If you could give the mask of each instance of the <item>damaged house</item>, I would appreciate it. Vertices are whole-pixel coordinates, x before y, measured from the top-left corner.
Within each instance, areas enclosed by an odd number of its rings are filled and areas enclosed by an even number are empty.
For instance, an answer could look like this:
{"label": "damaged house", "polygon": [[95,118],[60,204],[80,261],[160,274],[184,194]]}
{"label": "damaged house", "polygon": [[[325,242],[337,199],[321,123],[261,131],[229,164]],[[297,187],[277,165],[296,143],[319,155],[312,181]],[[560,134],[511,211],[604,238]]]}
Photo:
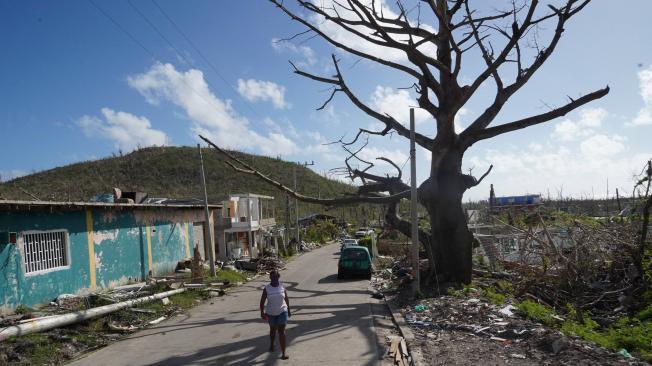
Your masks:
{"label": "damaged house", "polygon": [[274,206],[272,201],[274,197],[250,193],[243,194],[231,194],[223,203],[224,208],[222,218],[217,224],[217,232],[218,258],[223,259],[231,258],[235,259],[243,257],[256,258],[260,256],[265,249],[277,249],[279,236],[278,232],[274,228],[276,224],[274,214]]}
{"label": "damaged house", "polygon": [[90,202],[0,201],[0,300],[1,312],[10,312],[19,305],[32,306],[48,302],[64,293],[85,293],[116,286],[132,281],[142,280],[151,275],[163,275],[174,271],[178,261],[191,256],[193,246],[197,246],[204,257],[209,247],[204,239],[206,232],[214,232],[213,218],[222,216],[221,205],[210,205],[208,229],[205,220],[204,206],[199,204],[139,204]]}

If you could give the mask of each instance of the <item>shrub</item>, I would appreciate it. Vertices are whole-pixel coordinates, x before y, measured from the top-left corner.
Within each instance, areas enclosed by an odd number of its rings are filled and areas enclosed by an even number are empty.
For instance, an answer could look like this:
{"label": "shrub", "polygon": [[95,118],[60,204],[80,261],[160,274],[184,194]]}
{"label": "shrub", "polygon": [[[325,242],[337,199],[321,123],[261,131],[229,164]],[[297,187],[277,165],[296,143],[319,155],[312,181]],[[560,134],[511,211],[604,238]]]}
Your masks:
{"label": "shrub", "polygon": [[530,300],[524,300],[516,306],[519,311],[527,318],[544,324],[550,326],[554,326],[559,324],[559,320],[554,318],[555,313],[554,310],[546,306]]}
{"label": "shrub", "polygon": [[327,220],[323,221],[318,221],[310,226],[307,231],[305,237],[306,240],[312,242],[317,242],[323,244],[327,241],[332,239],[338,232],[336,225],[330,221]]}
{"label": "shrub", "polygon": [[493,287],[489,287],[484,290],[484,296],[493,304],[498,305],[502,305],[504,304],[506,299],[505,295],[502,294],[495,291]]}
{"label": "shrub", "polygon": [[373,244],[373,240],[369,235],[358,240],[358,245],[361,246],[366,247],[369,251],[369,253],[373,255],[373,249],[372,251]]}

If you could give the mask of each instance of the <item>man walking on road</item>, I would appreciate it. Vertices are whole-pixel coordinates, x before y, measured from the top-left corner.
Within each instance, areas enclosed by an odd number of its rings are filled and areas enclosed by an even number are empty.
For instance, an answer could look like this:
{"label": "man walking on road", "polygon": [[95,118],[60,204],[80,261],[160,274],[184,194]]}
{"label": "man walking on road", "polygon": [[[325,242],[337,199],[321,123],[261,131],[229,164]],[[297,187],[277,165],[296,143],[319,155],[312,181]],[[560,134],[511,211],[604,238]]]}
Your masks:
{"label": "man walking on road", "polygon": [[285,329],[288,319],[291,315],[288,296],[284,286],[279,282],[280,276],[277,270],[270,271],[270,283],[265,286],[260,301],[261,318],[268,321],[270,328],[270,352],[274,352],[275,336],[278,332],[282,354],[281,358],[285,360],[289,358],[286,352],[286,338]]}

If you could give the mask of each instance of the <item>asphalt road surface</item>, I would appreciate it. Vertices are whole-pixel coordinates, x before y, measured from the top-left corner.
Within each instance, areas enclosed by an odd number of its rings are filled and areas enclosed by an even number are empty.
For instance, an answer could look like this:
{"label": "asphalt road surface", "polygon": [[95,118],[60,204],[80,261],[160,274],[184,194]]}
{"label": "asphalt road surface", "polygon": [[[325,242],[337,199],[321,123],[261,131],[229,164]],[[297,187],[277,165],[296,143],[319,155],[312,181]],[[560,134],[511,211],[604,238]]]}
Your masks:
{"label": "asphalt road surface", "polygon": [[370,297],[369,282],[365,279],[338,281],[336,277],[339,244],[332,244],[302,255],[288,264],[287,269],[281,272],[281,279],[288,291],[292,312],[287,328],[289,360],[282,360],[277,339],[276,352],[267,352],[269,346],[268,325],[260,319],[259,302],[263,286],[269,279],[262,278],[252,281],[222,297],[215,298],[194,308],[189,311],[90,354],[72,363],[74,365],[273,365],[379,365],[385,329],[387,321],[379,323],[373,318],[382,319],[386,314],[380,303]]}

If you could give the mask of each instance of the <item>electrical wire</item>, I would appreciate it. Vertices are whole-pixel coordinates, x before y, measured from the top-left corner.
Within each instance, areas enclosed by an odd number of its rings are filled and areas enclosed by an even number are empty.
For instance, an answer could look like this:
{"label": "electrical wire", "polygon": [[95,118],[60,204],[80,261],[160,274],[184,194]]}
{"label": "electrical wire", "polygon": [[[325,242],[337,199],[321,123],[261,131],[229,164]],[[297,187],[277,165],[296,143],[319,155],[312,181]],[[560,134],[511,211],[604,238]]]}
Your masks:
{"label": "electrical wire", "polygon": [[224,83],[230,87],[234,94],[241,98],[245,105],[255,114],[259,117],[261,116],[246,99],[244,99],[231,83],[219,72],[217,68],[204,54],[196,45],[186,34],[174,20],[169,15],[155,0],[150,0],[159,10],[164,16],[172,25],[175,29],[186,41],[210,68]]}
{"label": "electrical wire", "polygon": [[[127,0],[128,3],[140,17],[142,19],[159,35],[176,53],[185,63],[191,66],[194,66],[193,62],[186,57],[184,55],[160,30],[157,26],[152,23],[146,15],[135,6],[131,0]],[[218,88],[213,85],[207,80],[205,79],[206,83],[222,97],[222,99],[227,99],[226,96],[221,93]]]}
{"label": "electrical wire", "polygon": [[[151,50],[150,50],[141,42],[127,30],[114,18],[100,7],[92,0],[88,0],[98,11],[106,17],[120,30],[139,46],[156,61],[160,63],[160,61]],[[183,78],[179,79],[195,94],[206,102],[210,106],[214,107],[214,108],[219,111],[222,109],[213,102],[200,93],[191,85]],[[183,57],[182,55],[179,56]]]}

